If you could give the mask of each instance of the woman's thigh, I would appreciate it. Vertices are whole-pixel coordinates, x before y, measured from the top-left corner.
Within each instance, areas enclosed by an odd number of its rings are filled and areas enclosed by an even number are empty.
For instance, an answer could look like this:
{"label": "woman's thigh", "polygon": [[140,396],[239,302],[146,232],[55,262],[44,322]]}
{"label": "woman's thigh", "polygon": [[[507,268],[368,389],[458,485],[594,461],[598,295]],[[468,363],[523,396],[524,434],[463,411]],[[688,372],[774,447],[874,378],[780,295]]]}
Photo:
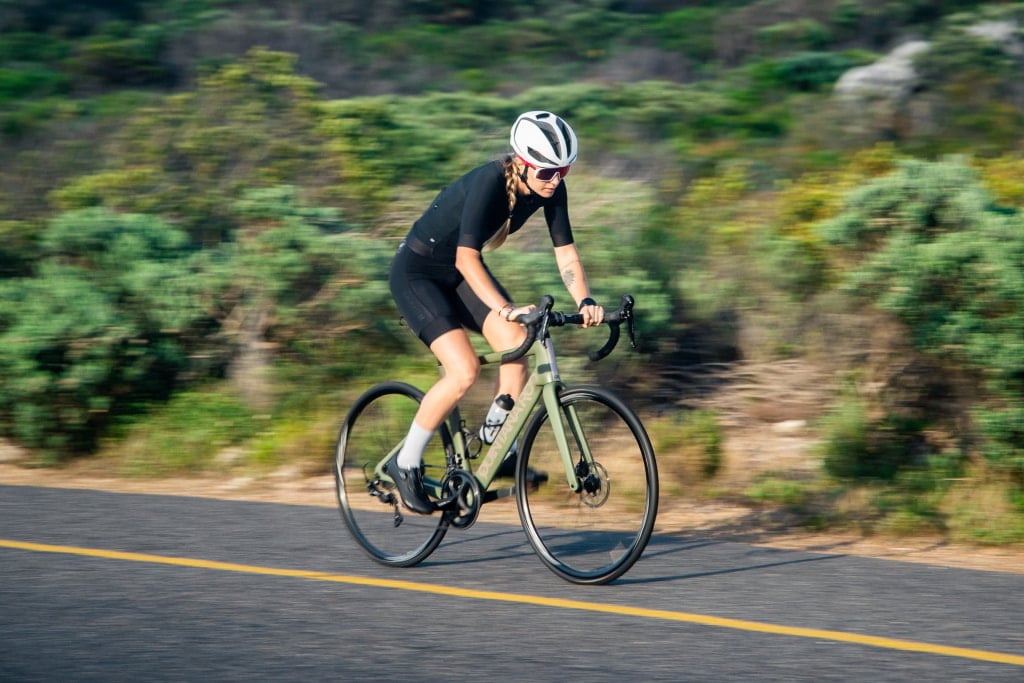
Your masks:
{"label": "woman's thigh", "polygon": [[393,298],[406,324],[428,347],[438,338],[451,330],[460,329],[464,326],[462,305],[457,294],[457,280],[448,273],[436,269],[433,273],[423,267],[417,268],[416,260],[407,258],[400,252],[393,263],[389,276],[389,284]]}

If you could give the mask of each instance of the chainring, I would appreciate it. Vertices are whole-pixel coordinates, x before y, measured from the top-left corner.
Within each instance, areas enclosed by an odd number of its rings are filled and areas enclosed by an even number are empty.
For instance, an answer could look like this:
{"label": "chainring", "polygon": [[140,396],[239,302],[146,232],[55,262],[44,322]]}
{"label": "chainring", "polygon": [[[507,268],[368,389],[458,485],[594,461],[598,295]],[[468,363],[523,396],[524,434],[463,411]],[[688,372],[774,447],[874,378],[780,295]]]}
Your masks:
{"label": "chainring", "polygon": [[451,526],[458,528],[467,528],[473,525],[478,517],[482,503],[482,496],[479,484],[475,477],[470,473],[463,470],[452,470],[446,475],[441,484],[442,498],[446,500],[451,499],[451,503],[445,508],[443,513]]}

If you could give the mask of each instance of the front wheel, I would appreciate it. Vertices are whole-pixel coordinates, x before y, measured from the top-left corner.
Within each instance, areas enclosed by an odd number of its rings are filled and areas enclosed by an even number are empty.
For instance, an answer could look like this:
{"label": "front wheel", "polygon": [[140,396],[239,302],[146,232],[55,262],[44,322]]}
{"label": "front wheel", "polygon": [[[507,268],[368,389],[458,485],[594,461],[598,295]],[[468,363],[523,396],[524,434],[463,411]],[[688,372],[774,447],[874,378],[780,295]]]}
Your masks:
{"label": "front wheel", "polygon": [[[429,516],[416,514],[403,507],[393,482],[381,476],[380,468],[387,457],[397,455],[424,393],[410,385],[399,382],[387,382],[373,386],[354,403],[342,424],[336,444],[334,468],[337,496],[343,520],[356,541],[376,561],[389,566],[406,567],[419,563],[435,550],[447,532],[449,522],[440,512]],[[425,477],[439,477],[445,472],[445,452],[452,445],[448,426],[442,425],[428,445],[424,455]]]}
{"label": "front wheel", "polygon": [[[604,584],[621,576],[639,559],[653,532],[658,506],[658,476],[653,447],[637,415],[614,395],[599,387],[581,387],[564,390],[559,397],[560,415],[552,416],[541,407],[527,427],[517,468],[517,499],[521,521],[530,543],[543,562],[560,577],[577,584]],[[571,464],[568,471],[556,440],[556,429],[565,430]],[[547,473],[547,480],[538,480],[536,472]]]}

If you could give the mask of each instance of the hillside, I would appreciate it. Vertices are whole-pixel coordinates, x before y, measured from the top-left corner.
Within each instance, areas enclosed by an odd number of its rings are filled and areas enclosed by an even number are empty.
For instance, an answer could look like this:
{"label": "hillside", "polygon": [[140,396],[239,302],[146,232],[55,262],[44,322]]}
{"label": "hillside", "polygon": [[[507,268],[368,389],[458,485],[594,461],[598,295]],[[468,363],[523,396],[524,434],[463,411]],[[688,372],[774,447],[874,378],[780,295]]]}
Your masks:
{"label": "hillside", "polygon": [[[433,369],[420,347],[398,326],[382,276],[394,245],[438,188],[472,165],[505,151],[507,123],[521,110],[543,107],[563,113],[580,133],[584,151],[572,177],[573,213],[590,277],[605,300],[629,290],[640,303],[641,349],[594,367],[574,362],[570,371],[613,386],[641,408],[657,445],[669,494],[683,500],[770,507],[801,524],[941,535],[992,544],[1024,541],[1024,225],[1023,11],[1019,3],[836,1],[487,3],[417,0],[374,3],[181,0],[59,2],[0,2],[0,436],[31,462],[58,466],[90,457],[125,475],[322,467],[340,409],[373,380],[397,375],[429,383]],[[521,297],[562,292],[543,236],[527,230],[492,265]],[[565,351],[588,349],[590,338],[572,334]]]}

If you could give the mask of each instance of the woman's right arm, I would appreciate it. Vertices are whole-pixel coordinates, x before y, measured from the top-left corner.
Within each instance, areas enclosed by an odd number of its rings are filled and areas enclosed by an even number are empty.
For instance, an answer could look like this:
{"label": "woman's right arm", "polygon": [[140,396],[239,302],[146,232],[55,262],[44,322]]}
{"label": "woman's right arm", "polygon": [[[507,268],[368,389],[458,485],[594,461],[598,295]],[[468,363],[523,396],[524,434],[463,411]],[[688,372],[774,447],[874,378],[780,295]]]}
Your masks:
{"label": "woman's right arm", "polygon": [[492,277],[484,266],[480,251],[469,247],[458,246],[456,253],[456,268],[476,295],[494,312],[505,319],[512,319],[521,314],[529,312],[534,306],[516,307],[502,295]]}

